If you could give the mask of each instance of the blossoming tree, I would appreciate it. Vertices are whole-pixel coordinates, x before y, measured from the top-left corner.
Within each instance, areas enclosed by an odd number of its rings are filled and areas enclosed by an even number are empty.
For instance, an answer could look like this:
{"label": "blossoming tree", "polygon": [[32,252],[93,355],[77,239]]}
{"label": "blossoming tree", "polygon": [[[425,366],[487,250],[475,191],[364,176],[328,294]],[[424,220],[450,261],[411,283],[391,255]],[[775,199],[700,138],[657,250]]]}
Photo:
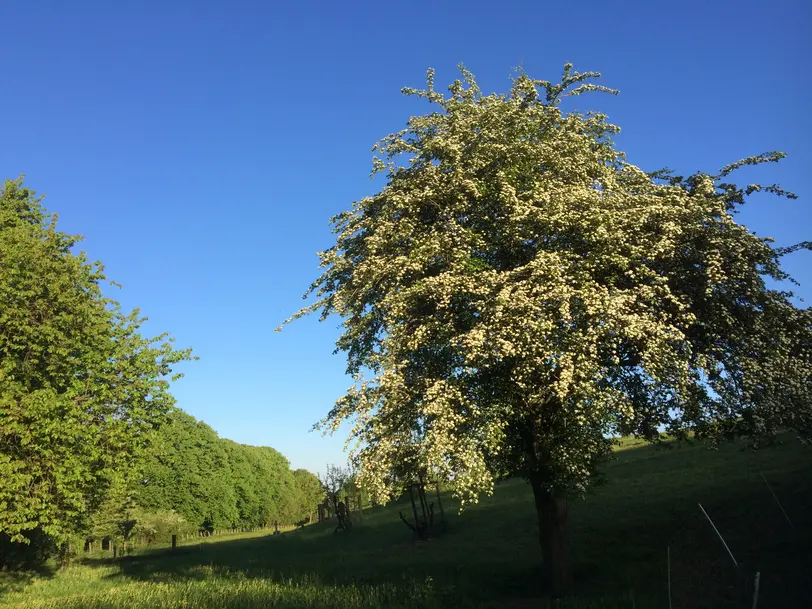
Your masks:
{"label": "blossoming tree", "polygon": [[757,190],[793,197],[776,186],[741,188],[725,180],[736,167],[780,160],[783,155],[771,152],[725,167],[716,175],[673,176],[667,171],[648,173],[629,163],[611,139],[618,130],[601,113],[564,112],[561,99],[591,91],[615,92],[589,82],[597,73],[577,73],[567,64],[559,84],[518,76],[507,94],[483,95],[468,70],[442,94],[434,90],[432,70],[425,90],[403,90],[431,102],[434,112],[410,118],[406,128],[380,141],[373,169],[386,175],[385,187],[333,219],[336,244],[320,254],[323,273],[310,288],[318,300],[297,314],[340,315],[344,330],[336,346],[347,353],[348,369],[357,381],[321,423],[329,429],[351,421],[351,443],[362,483],[382,502],[391,497],[404,466],[448,481],[465,502],[492,490],[495,476],[510,473],[526,476],[534,492],[546,578],[553,593],[563,593],[568,581],[567,499],[583,491],[619,433],[656,439],[662,431],[711,437],[748,436],[757,440],[789,427],[808,437],[812,418],[810,383],[811,313],[794,305],[792,294],[768,287],[764,279],[786,280],[780,257],[810,243],[779,248],[736,222],[735,211]]}

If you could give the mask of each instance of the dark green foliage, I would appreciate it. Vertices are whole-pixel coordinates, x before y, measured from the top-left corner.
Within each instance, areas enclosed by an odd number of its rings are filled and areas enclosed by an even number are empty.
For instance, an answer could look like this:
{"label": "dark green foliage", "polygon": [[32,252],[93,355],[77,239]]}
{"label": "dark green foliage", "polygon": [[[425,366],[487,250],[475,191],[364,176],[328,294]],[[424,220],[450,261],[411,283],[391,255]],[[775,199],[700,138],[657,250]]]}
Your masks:
{"label": "dark green foliage", "polygon": [[44,533],[40,527],[33,529],[24,532],[25,541],[22,543],[18,541],[13,541],[8,533],[0,532],[0,571],[5,569],[14,570],[26,570],[35,569],[56,552],[56,545],[53,538]]}

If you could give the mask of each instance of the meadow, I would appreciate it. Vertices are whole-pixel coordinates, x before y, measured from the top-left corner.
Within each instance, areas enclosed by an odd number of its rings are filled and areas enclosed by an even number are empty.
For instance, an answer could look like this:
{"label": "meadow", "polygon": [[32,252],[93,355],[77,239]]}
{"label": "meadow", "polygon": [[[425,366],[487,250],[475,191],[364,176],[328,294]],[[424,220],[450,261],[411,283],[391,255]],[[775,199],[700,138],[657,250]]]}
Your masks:
{"label": "meadow", "polygon": [[[0,607],[21,609],[230,608],[294,607],[357,608],[506,607],[516,609],[549,606],[564,609],[669,608],[669,572],[672,609],[751,607],[756,571],[760,574],[758,608],[812,608],[812,450],[788,435],[780,442],[754,453],[737,443],[712,451],[700,444],[656,448],[625,444],[603,471],[604,475],[583,500],[573,502],[570,513],[574,580],[572,596],[559,601],[546,600],[539,580],[540,556],[531,492],[527,484],[516,478],[499,483],[494,494],[458,515],[454,499],[444,498],[448,532],[427,541],[417,541],[398,518],[398,510],[409,511],[407,502],[369,509],[351,531],[335,533],[330,522],[271,536],[268,531],[212,538],[171,548],[138,549],[133,555],[114,559],[108,554],[94,554],[67,568],[20,574],[0,573]],[[728,552],[697,504],[701,503],[728,545]]]}

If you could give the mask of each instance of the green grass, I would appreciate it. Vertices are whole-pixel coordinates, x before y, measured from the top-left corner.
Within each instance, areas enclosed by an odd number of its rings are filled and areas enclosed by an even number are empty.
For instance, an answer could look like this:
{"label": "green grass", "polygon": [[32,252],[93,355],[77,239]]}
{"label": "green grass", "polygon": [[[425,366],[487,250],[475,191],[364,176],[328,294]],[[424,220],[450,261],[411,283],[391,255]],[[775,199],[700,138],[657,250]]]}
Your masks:
{"label": "green grass", "polygon": [[[519,608],[544,606],[544,591],[539,580],[540,558],[531,493],[523,481],[510,480],[498,485],[495,494],[457,517],[455,502],[444,499],[451,526],[445,536],[417,543],[396,516],[403,504],[374,509],[348,533],[334,534],[332,525],[315,525],[276,536],[261,533],[214,538],[181,547],[174,554],[165,549],[146,551],[118,560],[95,556],[67,569],[37,574],[0,574],[0,607],[42,609],[195,608],[324,607],[442,607]],[[753,573],[761,571],[760,607],[812,607],[812,509],[812,450],[787,437],[786,442],[754,453],[732,444],[712,453],[699,444],[673,448],[625,447],[605,469],[605,480],[570,509],[574,580],[573,595],[553,608],[668,608],[666,556],[670,546],[673,607],[749,607]],[[740,565],[736,568],[697,505],[700,501],[713,519]],[[763,472],[795,526],[788,524],[761,477]]]}

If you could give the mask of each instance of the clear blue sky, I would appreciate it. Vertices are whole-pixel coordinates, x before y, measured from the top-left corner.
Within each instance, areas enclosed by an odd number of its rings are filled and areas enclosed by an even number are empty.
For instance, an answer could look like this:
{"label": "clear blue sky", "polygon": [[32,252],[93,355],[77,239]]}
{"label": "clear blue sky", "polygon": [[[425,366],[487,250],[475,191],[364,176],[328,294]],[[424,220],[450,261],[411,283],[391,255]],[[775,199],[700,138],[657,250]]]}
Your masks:
{"label": "clear blue sky", "polygon": [[[328,218],[374,190],[368,177],[371,145],[425,107],[398,94],[402,86],[422,86],[427,66],[436,68],[438,85],[449,84],[460,61],[477,74],[484,91],[506,90],[513,67],[521,64],[536,78],[555,79],[567,60],[578,69],[603,71],[603,83],[621,90],[620,97],[590,95],[578,103],[605,111],[623,130],[619,142],[632,162],[646,169],[711,170],[744,156],[778,148],[790,154],[783,164],[741,174],[741,178],[780,183],[802,196],[796,203],[761,197],[740,217],[758,233],[787,244],[812,237],[812,189],[809,142],[812,95],[809,73],[811,8],[807,1],[593,2],[414,2],[126,1],[5,0],[0,7],[1,178],[26,174],[28,186],[48,195],[45,205],[60,214],[62,229],[83,234],[89,255],[104,262],[111,277],[124,286],[116,295],[126,307],[139,306],[150,318],[150,331],[168,330],[200,356],[174,389],[180,406],[231,440],[277,447],[297,466],[316,470],[341,458],[342,438],[325,439],[308,431],[348,385],[342,356],[331,355],[338,322],[302,321],[275,335],[273,328],[301,305],[300,297],[317,273],[316,252],[330,245]],[[812,298],[812,256],[801,252],[787,265],[803,284],[798,293]]]}

